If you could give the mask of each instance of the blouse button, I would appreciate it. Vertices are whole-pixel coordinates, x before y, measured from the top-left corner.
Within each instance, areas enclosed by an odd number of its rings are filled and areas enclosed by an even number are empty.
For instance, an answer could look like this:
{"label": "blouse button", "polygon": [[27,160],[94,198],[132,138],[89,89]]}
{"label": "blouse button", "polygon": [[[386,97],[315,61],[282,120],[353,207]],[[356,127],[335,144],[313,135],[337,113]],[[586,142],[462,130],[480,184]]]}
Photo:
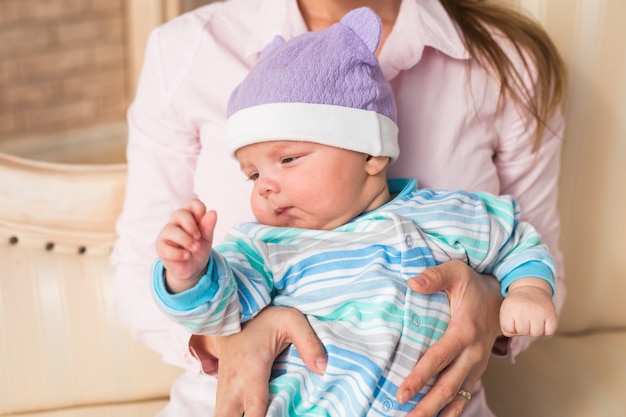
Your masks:
{"label": "blouse button", "polygon": [[411,318],[412,323],[417,327],[419,327],[421,324],[421,320],[418,314],[413,314]]}
{"label": "blouse button", "polygon": [[406,235],[405,242],[408,248],[412,248],[414,244],[414,240],[412,236],[410,235]]}

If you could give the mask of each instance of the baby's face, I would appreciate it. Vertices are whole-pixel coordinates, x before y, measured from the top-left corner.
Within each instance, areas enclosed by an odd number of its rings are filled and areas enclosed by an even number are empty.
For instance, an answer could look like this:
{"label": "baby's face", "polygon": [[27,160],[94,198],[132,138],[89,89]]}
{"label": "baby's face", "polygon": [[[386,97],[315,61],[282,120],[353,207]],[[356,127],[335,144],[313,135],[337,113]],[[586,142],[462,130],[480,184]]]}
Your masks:
{"label": "baby's face", "polygon": [[236,155],[242,171],[254,184],[251,196],[251,207],[256,218],[260,223],[280,227],[291,227],[324,230],[330,230],[346,223],[366,210],[370,200],[366,194],[364,185],[368,175],[366,169],[367,155],[357,152],[309,142],[289,141],[272,141],[249,145],[237,150]]}

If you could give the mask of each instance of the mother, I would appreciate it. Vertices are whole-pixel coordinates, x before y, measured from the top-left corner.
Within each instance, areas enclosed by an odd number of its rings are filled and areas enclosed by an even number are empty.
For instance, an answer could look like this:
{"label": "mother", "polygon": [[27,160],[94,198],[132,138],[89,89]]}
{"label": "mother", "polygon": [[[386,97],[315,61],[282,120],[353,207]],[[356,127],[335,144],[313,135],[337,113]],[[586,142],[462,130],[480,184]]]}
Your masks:
{"label": "mother", "polygon": [[[560,108],[564,92],[564,68],[558,54],[545,33],[535,23],[507,9],[478,0],[232,0],[200,8],[157,28],[150,37],[136,97],[129,110],[128,179],[125,205],[117,226],[119,237],[111,260],[117,266],[116,293],[120,316],[138,338],[162,354],[165,360],[188,370],[173,386],[170,403],[160,416],[238,415],[263,416],[267,397],[266,384],[274,357],[289,343],[294,343],[310,367],[325,367],[325,353],[302,315],[291,309],[268,308],[238,335],[217,339],[189,335],[161,316],[151,300],[149,281],[155,237],[172,212],[196,196],[221,213],[216,237],[220,239],[231,225],[251,218],[247,202],[250,184],[240,181],[239,166],[229,158],[225,141],[225,105],[230,94],[256,60],[260,51],[278,34],[287,39],[304,32],[329,27],[354,7],[368,6],[377,12],[383,21],[383,38],[377,55],[396,96],[399,116],[401,157],[390,167],[391,176],[418,177],[420,186],[511,194],[519,200],[524,219],[532,223],[542,234],[556,258],[560,259],[557,245],[559,222],[556,205],[559,162],[563,125]],[[410,281],[410,288],[424,294],[444,289],[450,297],[452,318],[444,337],[422,358],[401,388],[409,397],[434,375],[442,371],[434,387],[411,414],[415,416],[431,416],[443,409],[441,416],[491,416],[479,381],[492,351],[512,358],[528,346],[530,340],[499,338],[498,312],[501,299],[495,279],[476,275],[464,264],[449,262]],[[555,302],[560,309],[564,298],[561,271]],[[472,400],[456,394],[461,390],[473,391]],[[219,388],[213,375],[219,374]]]}

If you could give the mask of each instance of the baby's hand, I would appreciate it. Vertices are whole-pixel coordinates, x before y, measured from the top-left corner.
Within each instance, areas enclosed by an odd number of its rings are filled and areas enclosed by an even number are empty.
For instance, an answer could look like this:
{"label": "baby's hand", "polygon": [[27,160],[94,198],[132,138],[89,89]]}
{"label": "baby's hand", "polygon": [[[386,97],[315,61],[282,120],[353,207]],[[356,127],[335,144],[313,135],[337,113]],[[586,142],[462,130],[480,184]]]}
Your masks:
{"label": "baby's hand", "polygon": [[207,211],[205,205],[200,201],[194,198],[186,208],[177,210],[169,221],[159,234],[156,241],[156,250],[166,270],[165,277],[168,290],[173,293],[179,293],[195,286],[203,274],[207,266],[212,248],[213,234],[217,218],[216,211]]}
{"label": "baby's hand", "polygon": [[552,289],[546,281],[536,278],[524,278],[513,283],[509,288],[509,292],[502,304],[500,312],[500,323],[503,334],[508,337],[530,335],[536,337],[553,335],[557,327],[557,314],[552,298]]}

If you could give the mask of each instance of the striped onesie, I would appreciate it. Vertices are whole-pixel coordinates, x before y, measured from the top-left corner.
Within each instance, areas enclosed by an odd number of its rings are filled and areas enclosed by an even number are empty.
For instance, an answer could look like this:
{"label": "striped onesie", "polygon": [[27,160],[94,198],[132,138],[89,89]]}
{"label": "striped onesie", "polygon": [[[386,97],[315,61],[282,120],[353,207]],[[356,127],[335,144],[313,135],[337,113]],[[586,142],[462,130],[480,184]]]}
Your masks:
{"label": "striped onesie", "polygon": [[207,272],[194,288],[179,294],[169,294],[165,288],[162,263],[158,260],[154,269],[154,293],[158,304],[165,313],[193,333],[223,335],[239,332],[241,323],[250,319],[269,304],[296,308],[305,314],[327,351],[328,364],[323,377],[308,371],[293,346],[285,350],[274,363],[267,416],[387,416],[408,414],[429,388],[431,383],[406,404],[400,405],[395,399],[397,388],[423,354],[445,331],[450,316],[448,299],[443,292],[424,297],[409,290],[405,281],[427,268],[452,259],[462,260],[480,273],[493,274],[502,283],[503,293],[515,278],[531,276],[546,279],[554,286],[554,263],[538,234],[529,224],[520,222],[517,204],[511,197],[497,197],[484,193],[448,192],[417,188],[416,180],[396,179],[389,181],[391,194],[398,194],[392,201],[331,231],[273,227],[252,223],[241,224],[232,230],[224,243],[214,247]]}

